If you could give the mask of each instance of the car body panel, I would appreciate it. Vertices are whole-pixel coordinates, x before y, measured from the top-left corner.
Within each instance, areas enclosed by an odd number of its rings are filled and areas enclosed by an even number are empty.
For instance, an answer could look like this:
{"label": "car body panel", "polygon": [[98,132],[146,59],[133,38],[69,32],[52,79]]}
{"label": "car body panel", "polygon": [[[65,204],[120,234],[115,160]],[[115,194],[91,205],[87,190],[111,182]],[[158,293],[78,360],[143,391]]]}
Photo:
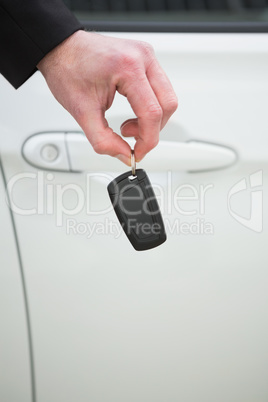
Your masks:
{"label": "car body panel", "polygon": [[0,313],[1,320],[0,333],[0,400],[4,402],[7,401],[16,401],[27,402],[31,400],[32,394],[32,379],[31,375],[32,371],[30,356],[29,341],[29,329],[27,323],[27,315],[21,267],[15,236],[13,223],[9,209],[5,199],[5,184],[1,166],[0,164],[0,237]]}
{"label": "car body panel", "polygon": [[[119,163],[118,171],[73,173],[40,171],[26,162],[22,155],[23,144],[32,134],[82,131],[71,116],[55,102],[39,72],[16,92],[1,77],[1,122],[0,143],[3,163],[8,183],[25,276],[30,311],[38,402],[79,401],[109,402],[138,401],[231,402],[266,402],[268,397],[268,314],[267,197],[268,165],[267,150],[268,34],[173,34],[111,33],[117,37],[125,37],[151,42],[178,95],[180,107],[160,136],[168,141],[201,141],[229,147],[237,153],[237,163],[225,169],[203,172],[172,171],[163,173],[146,171],[156,188],[167,229],[168,240],[159,248],[145,252],[135,252],[122,233],[117,236],[118,223],[108,200],[107,186],[110,180],[127,169]],[[133,115],[124,97],[116,96],[114,105],[107,113],[108,120],[117,133],[122,122]],[[263,209],[262,220],[251,223],[254,204]],[[77,207],[77,196],[85,197],[83,206],[75,213],[67,212]],[[243,190],[235,192],[238,183]],[[62,215],[62,199],[65,211]]]}

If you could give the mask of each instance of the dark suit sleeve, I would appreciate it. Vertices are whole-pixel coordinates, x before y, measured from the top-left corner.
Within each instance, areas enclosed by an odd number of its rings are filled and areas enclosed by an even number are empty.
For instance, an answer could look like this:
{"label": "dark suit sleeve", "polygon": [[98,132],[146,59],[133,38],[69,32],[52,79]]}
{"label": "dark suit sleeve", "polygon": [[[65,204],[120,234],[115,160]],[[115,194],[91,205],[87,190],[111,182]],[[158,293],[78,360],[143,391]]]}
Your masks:
{"label": "dark suit sleeve", "polygon": [[37,69],[36,66],[41,59],[51,50],[76,31],[83,28],[75,17],[64,4],[61,0],[0,0],[0,73],[16,88],[23,84]]}

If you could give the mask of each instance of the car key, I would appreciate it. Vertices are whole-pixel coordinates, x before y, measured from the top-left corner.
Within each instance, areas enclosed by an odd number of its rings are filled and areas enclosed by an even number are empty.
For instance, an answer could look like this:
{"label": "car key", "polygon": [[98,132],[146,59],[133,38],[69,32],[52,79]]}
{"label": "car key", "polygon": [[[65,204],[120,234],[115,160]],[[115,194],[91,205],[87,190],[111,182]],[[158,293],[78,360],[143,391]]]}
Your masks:
{"label": "car key", "polygon": [[132,150],[132,171],[122,174],[113,180],[108,186],[108,192],[116,214],[123,229],[134,248],[139,251],[146,250],[156,247],[166,241],[166,233],[162,217],[155,194],[149,179],[146,173],[143,169],[135,169],[135,162],[134,153]]}

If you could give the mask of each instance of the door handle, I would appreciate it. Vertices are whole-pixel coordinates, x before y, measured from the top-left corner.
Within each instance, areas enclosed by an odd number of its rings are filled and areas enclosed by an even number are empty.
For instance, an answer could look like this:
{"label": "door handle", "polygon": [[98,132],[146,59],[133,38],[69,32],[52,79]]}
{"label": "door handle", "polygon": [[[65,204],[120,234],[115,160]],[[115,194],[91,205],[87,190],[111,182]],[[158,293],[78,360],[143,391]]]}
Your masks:
{"label": "door handle", "polygon": [[[164,141],[161,140],[156,148],[149,152],[141,163],[141,167],[150,171],[161,172],[170,170],[177,171],[200,171],[224,168],[231,165],[235,162],[237,157],[235,152],[229,148],[214,144],[194,141],[186,142]],[[100,156],[95,153],[92,147],[88,146],[88,141],[84,134],[67,134],[67,141],[70,160],[72,170],[77,171],[118,171],[122,170],[122,163],[115,158],[107,156]]]}
{"label": "door handle", "polygon": [[[84,171],[98,172],[101,171],[122,171],[122,162],[109,156],[96,154],[83,133],[40,133],[29,138],[25,143],[23,147],[23,156],[30,164],[43,169],[79,172]],[[161,140],[156,148],[151,151],[141,163],[143,168],[149,171],[161,172],[170,170],[175,171],[204,171],[225,168],[235,163],[237,156],[235,152],[231,149],[220,145],[197,141],[181,142]]]}

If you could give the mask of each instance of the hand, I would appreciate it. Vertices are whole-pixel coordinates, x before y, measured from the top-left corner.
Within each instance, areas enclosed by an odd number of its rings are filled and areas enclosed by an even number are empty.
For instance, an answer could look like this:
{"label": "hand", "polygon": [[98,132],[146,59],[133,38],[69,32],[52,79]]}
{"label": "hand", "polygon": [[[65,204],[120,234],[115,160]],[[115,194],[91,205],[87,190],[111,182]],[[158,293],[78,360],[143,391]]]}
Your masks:
{"label": "hand", "polygon": [[127,142],[119,135],[113,132],[105,118],[105,111],[111,107],[116,91],[125,96],[129,102],[137,118],[125,121],[121,127],[121,134],[126,137],[135,136],[136,142],[134,149],[136,160],[140,161],[149,151],[157,145],[160,131],[177,108],[177,99],[169,80],[159,64],[150,45],[144,42],[114,38],[84,31],[77,31],[45,56],[37,66],[44,76],[51,91],[60,104],[72,115],[79,124],[97,153],[115,156],[125,163],[130,165],[130,148]]}

